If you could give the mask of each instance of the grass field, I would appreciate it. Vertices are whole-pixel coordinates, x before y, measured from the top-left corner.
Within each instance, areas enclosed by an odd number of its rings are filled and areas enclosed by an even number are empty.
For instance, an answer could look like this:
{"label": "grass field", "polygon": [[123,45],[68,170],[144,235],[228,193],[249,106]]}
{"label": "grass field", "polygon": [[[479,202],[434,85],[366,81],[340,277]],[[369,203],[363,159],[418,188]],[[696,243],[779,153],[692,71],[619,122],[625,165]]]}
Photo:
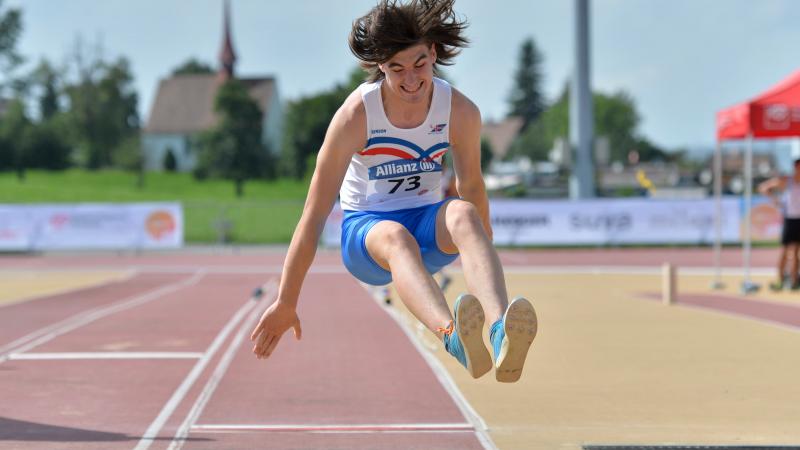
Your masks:
{"label": "grass field", "polygon": [[216,242],[218,238],[216,223],[221,220],[231,222],[233,242],[251,244],[288,242],[301,213],[307,189],[308,180],[279,180],[271,182],[255,181],[246,183],[244,198],[235,198],[233,182],[218,180],[195,181],[190,174],[148,173],[145,177],[145,184],[142,189],[136,188],[136,174],[119,171],[97,171],[69,170],[62,172],[32,171],[27,173],[25,181],[21,183],[13,173],[0,173],[0,203],[56,203],[178,201],[183,205],[185,220],[185,238],[187,242],[205,243]]}

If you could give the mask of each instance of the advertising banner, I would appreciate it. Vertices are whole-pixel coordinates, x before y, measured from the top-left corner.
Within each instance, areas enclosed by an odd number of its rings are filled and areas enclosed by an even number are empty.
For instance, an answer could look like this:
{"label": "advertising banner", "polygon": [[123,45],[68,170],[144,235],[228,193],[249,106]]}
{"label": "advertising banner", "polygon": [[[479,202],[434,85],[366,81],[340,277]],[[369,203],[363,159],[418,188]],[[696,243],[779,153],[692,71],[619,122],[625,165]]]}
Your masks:
{"label": "advertising banner", "polygon": [[[751,237],[753,241],[780,241],[783,224],[783,218],[782,205],[776,203],[772,198],[763,196],[753,196],[751,206]],[[745,216],[744,200],[741,201],[740,236],[743,238],[745,231]]]}
{"label": "advertising banner", "polygon": [[[578,201],[560,200],[492,200],[491,205],[491,216],[495,243],[499,245],[572,245],[657,244],[712,244],[714,239],[714,215],[715,209],[713,199],[691,200],[603,199]],[[737,199],[726,198],[722,200],[722,242],[735,242],[739,241],[739,205]]]}
{"label": "advertising banner", "polygon": [[36,226],[34,215],[32,210],[13,206],[0,205],[0,250],[22,251],[31,248]]}
{"label": "advertising banner", "polygon": [[[490,199],[491,218],[495,244],[504,246],[527,245],[603,245],[626,244],[712,244],[714,239],[714,218],[715,208],[713,199],[687,200],[669,200],[636,198],[626,199],[599,199],[579,201],[561,200],[544,200]],[[738,197],[722,198],[722,241],[727,243],[738,242],[741,217]],[[338,247],[341,223],[341,211],[337,205],[328,220],[323,235],[323,245]]]}
{"label": "advertising banner", "polygon": [[0,250],[23,251],[81,249],[133,249],[178,248],[183,245],[183,217],[181,205],[176,203],[147,203],[143,204],[58,204],[36,205],[0,205]]}

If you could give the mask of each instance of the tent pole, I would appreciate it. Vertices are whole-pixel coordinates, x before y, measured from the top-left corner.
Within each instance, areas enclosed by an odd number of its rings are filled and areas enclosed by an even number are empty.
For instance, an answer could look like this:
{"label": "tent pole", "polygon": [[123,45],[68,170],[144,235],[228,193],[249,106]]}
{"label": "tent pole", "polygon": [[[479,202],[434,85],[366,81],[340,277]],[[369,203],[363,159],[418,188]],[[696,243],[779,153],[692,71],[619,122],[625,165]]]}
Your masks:
{"label": "tent pole", "polygon": [[715,150],[713,160],[713,191],[715,207],[714,222],[715,233],[714,237],[713,250],[714,278],[711,287],[713,289],[723,289],[724,285],[721,280],[721,251],[722,229],[722,204],[721,200],[722,184],[722,166],[721,141],[718,140]]}
{"label": "tent pole", "polygon": [[752,202],[752,185],[753,181],[752,168],[752,154],[753,138],[752,133],[748,133],[747,138],[744,166],[744,206],[745,210],[744,221],[743,251],[744,279],[741,287],[742,293],[746,294],[754,292],[758,290],[758,286],[751,282],[750,276],[751,254],[751,224]]}

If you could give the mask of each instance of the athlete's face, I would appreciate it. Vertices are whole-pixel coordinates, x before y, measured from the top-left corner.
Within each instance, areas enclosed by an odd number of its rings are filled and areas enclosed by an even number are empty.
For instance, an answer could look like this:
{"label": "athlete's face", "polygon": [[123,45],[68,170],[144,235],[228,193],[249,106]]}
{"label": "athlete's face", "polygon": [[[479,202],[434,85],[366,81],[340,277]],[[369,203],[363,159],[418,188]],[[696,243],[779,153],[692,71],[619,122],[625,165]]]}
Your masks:
{"label": "athlete's face", "polygon": [[391,91],[405,101],[413,103],[428,101],[432,87],[433,67],[436,60],[436,53],[433,45],[418,44],[397,53],[388,61],[379,65],[380,70],[385,74],[385,81]]}

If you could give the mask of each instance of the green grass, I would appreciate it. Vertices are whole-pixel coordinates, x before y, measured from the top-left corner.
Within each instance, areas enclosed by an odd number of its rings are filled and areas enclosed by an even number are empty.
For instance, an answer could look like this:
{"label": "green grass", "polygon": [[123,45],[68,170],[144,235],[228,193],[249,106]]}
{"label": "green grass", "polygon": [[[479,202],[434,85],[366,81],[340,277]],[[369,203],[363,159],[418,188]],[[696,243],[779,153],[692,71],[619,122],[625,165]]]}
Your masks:
{"label": "green grass", "polygon": [[182,203],[185,217],[185,238],[187,242],[216,242],[218,235],[214,224],[223,219],[231,223],[233,242],[251,244],[288,242],[301,213],[307,190],[308,180],[251,181],[245,184],[245,196],[236,199],[233,182],[221,180],[196,181],[190,174],[148,173],[145,177],[145,186],[141,189],[136,188],[136,175],[128,172],[68,170],[63,172],[29,171],[24,182],[20,182],[14,173],[0,173],[0,203],[55,203],[110,202],[116,203],[162,201],[173,201]]}

